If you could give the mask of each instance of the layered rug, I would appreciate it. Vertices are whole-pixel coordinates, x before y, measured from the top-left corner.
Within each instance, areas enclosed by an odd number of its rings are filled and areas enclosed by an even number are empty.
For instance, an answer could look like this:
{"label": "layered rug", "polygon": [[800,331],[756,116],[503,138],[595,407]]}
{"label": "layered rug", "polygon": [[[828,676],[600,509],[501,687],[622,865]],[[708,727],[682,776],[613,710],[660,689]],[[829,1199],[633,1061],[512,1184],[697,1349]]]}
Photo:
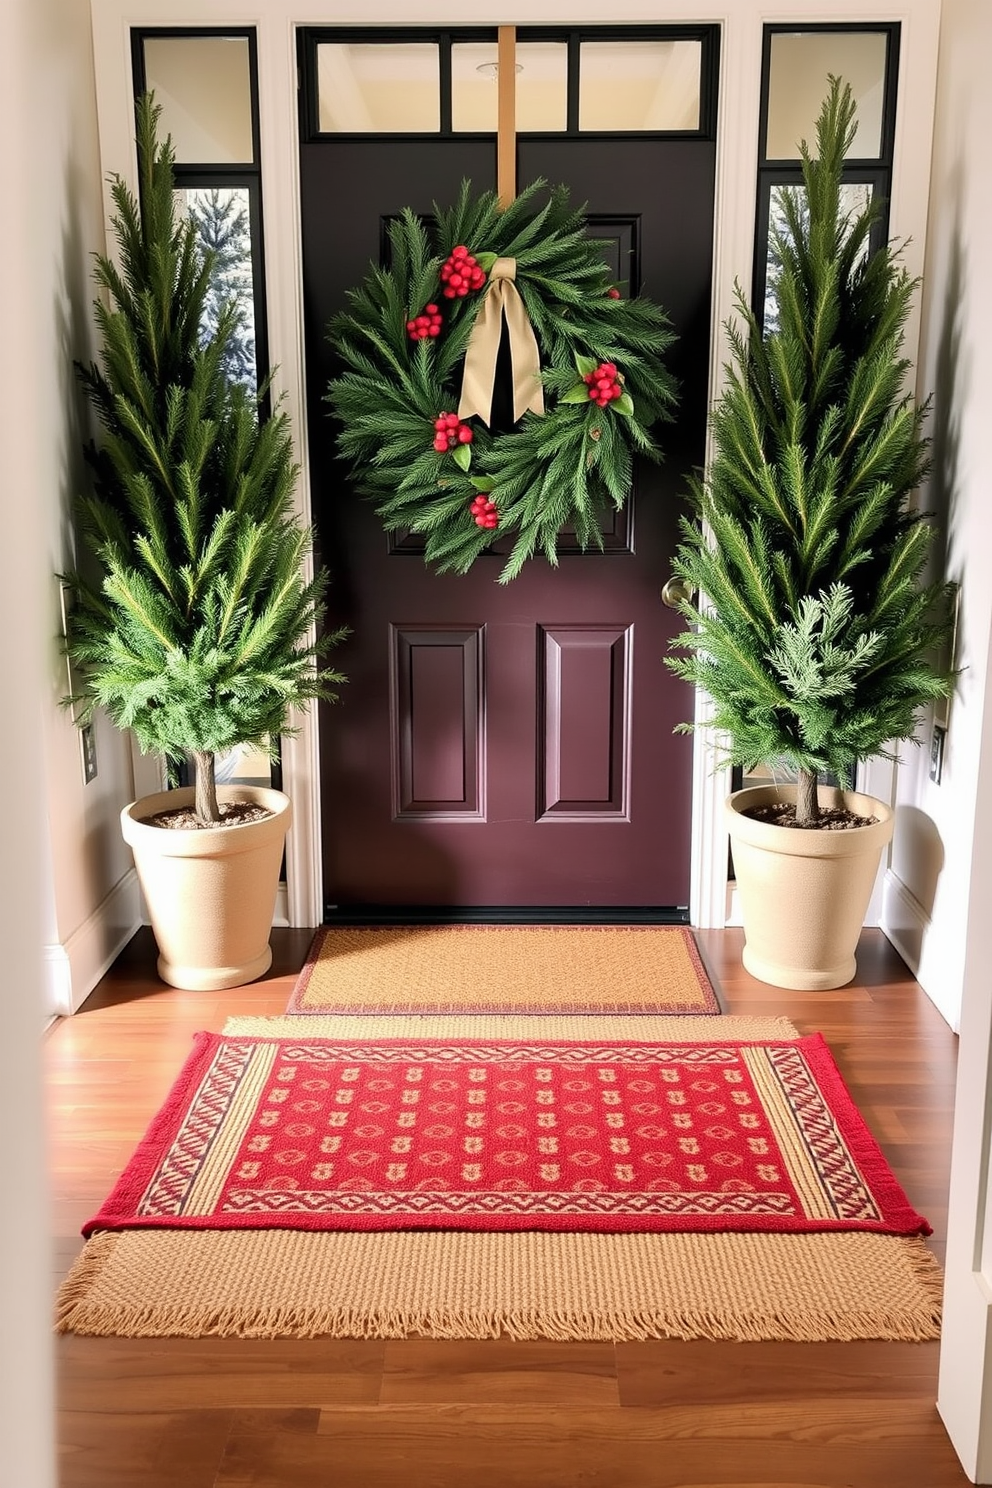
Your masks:
{"label": "layered rug", "polygon": [[927,1222],[911,1208],[847,1092],[821,1035],[778,1042],[503,1039],[259,1037],[201,1033],[174,1088],[104,1206],[84,1231],[123,1227],[353,1229],[457,1228],[622,1231],[732,1230],[800,1232],[843,1228],[900,1234],[929,1234]]}
{"label": "layered rug", "polygon": [[318,931],[291,996],[289,1014],[352,1013],[496,1013],[717,1014],[721,1011],[690,930],[681,926],[460,926],[324,927]]}
{"label": "layered rug", "polygon": [[299,1019],[234,1019],[224,1035],[200,1035],[179,1081],[105,1205],[86,1228],[91,1237],[60,1292],[57,1325],[62,1331],[139,1336],[180,1335],[572,1338],[917,1339],[938,1337],[941,1273],[923,1238],[930,1227],[911,1207],[856,1109],[821,1038],[793,1038],[784,1020],[576,1019],[591,1038],[569,1038],[572,1020],[451,1020],[418,1037],[419,1020],[314,1020],[301,1035]]}

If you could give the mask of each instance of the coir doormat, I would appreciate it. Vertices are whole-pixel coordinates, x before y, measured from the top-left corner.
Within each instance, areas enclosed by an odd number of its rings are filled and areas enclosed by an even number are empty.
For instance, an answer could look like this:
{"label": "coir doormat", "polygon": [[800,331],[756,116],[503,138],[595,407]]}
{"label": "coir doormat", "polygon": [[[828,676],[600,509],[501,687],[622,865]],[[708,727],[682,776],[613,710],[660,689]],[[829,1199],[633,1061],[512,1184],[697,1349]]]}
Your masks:
{"label": "coir doormat", "polygon": [[929,1234],[929,1224],[911,1207],[849,1095],[820,1035],[780,1041],[380,1037],[373,1040],[306,1036],[293,1038],[201,1033],[173,1090],[106,1203],[84,1231],[129,1228],[218,1229],[678,1232],[868,1232],[908,1236]]}
{"label": "coir doormat", "polygon": [[324,927],[318,930],[287,1007],[290,1014],[487,1013],[719,1014],[720,1008],[689,928],[678,926],[528,926],[460,925],[395,927]]}

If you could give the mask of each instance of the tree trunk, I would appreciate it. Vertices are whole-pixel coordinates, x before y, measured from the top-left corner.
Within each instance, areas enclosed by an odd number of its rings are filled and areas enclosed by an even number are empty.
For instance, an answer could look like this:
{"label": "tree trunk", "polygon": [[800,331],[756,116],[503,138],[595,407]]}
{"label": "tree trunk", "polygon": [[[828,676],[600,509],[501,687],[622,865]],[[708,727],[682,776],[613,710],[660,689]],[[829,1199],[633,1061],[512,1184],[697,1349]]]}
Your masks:
{"label": "tree trunk", "polygon": [[192,751],[195,768],[195,813],[199,823],[203,828],[219,825],[221,819],[217,799],[215,777],[215,755],[210,751]]}
{"label": "tree trunk", "polygon": [[816,772],[799,769],[797,781],[796,814],[797,827],[817,827],[819,819],[819,813]]}

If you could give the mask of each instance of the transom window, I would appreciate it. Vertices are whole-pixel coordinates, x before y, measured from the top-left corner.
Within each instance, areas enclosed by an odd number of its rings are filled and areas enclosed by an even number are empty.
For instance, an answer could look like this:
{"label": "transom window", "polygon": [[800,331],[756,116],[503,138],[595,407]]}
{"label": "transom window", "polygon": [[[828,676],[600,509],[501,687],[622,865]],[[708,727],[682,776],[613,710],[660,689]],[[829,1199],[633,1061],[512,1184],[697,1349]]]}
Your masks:
{"label": "transom window", "polygon": [[[611,29],[554,31],[520,28],[516,35],[515,109],[517,133],[608,134],[668,134],[712,136],[715,126],[715,90],[708,85],[716,65],[717,32],[713,27],[620,27]],[[495,29],[466,32],[310,30],[301,39],[301,65],[305,81],[308,138],[331,135],[496,133],[497,125],[498,47]]]}

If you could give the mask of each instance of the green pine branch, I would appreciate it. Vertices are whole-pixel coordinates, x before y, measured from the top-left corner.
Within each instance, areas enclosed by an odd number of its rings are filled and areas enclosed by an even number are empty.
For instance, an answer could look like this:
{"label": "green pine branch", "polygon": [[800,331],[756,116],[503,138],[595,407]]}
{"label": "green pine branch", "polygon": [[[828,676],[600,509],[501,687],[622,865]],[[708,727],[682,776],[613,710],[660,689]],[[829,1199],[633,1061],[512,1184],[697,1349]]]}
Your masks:
{"label": "green pine branch", "polygon": [[684,523],[675,569],[697,596],[681,607],[687,624],[668,663],[676,675],[709,693],[728,761],[748,767],[777,759],[801,772],[845,774],[851,765],[913,736],[921,707],[950,691],[951,679],[937,669],[933,656],[949,632],[948,590],[924,579],[932,547],[931,525],[909,500],[929,469],[924,413],[904,391],[908,364],[902,352],[904,328],[916,287],[889,248],[866,252],[881,203],[849,214],[841,206],[844,159],[856,126],[850,88],[833,78],[817,123],[815,152],[800,144],[804,187],[781,192],[781,218],[770,234],[776,320],[765,333],[737,288],[737,320],[726,328],[730,357],[726,386],[712,419],[714,455],[708,473],[690,486],[696,521]]}
{"label": "green pine branch", "polygon": [[77,570],[66,576],[74,595],[66,646],[83,682],[74,703],[81,722],[102,706],[119,727],[133,729],[142,749],[158,751],[175,763],[188,755],[207,756],[243,743],[267,745],[286,730],[289,711],[317,698],[333,698],[342,675],[321,663],[342,632],[311,639],[322,615],[323,573],[308,581],[303,573],[312,535],[295,517],[292,497],[297,474],[288,419],[282,410],[260,419],[260,398],[229,382],[223,369],[226,350],[239,325],[235,306],[223,307],[212,330],[205,328],[204,309],[217,264],[215,252],[201,252],[194,223],[175,214],[172,144],[157,140],[158,109],[148,95],[137,103],[138,197],[118,177],[111,186],[119,264],[98,256],[94,279],[105,294],[93,307],[102,347],[98,363],[76,371],[100,423],[100,441],[86,449],[93,487],[80,502],[81,535],[102,578],[96,583]]}

